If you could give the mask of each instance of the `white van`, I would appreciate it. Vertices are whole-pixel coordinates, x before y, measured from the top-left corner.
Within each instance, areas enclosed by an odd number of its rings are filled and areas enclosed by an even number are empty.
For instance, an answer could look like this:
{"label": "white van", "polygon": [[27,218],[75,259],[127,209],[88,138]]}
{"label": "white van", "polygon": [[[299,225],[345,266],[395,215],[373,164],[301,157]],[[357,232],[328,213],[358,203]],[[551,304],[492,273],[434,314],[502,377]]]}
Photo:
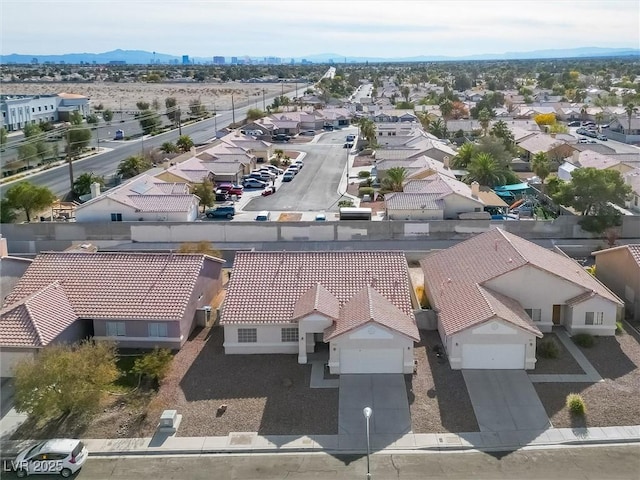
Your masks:
{"label": "white van", "polygon": [[270,212],[268,211],[259,211],[255,219],[257,221],[270,221]]}

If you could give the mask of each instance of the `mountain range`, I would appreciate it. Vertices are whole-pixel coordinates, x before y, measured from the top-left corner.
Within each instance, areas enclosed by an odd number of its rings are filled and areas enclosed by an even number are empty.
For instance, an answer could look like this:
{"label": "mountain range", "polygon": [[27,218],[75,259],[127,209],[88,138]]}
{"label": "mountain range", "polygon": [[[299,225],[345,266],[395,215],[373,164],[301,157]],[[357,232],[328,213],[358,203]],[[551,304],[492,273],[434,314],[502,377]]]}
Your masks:
{"label": "mountain range", "polygon": [[[582,47],[583,48],[537,50],[525,52],[490,53],[464,56],[450,56],[424,55],[408,57],[362,57],[331,53],[314,54],[302,57],[291,57],[282,59],[286,64],[293,60],[297,64],[304,60],[315,63],[399,63],[451,61],[510,60],[525,59],[583,58],[604,57],[640,57],[640,49],[626,48],[616,48]],[[35,58],[38,63],[59,63],[74,64],[87,63],[106,64],[112,62],[123,62],[127,64],[150,64],[155,63],[166,64],[175,62],[182,63],[182,55],[177,55],[137,50],[124,50],[118,49],[109,52],[99,53],[72,53],[57,55],[44,55],[12,54],[0,56],[0,64],[31,64]],[[212,64],[212,57],[190,57],[189,61],[196,64]],[[249,59],[253,62],[263,62],[266,57],[243,56],[238,58],[245,60]],[[230,63],[231,56],[227,56],[226,63]]]}

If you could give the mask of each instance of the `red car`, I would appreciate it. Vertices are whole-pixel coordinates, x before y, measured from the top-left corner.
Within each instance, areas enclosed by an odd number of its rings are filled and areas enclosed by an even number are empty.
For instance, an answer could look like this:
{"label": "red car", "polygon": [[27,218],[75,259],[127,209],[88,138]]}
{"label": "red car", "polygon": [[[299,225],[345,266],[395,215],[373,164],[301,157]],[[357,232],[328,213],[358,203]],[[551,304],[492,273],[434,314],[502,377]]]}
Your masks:
{"label": "red car", "polygon": [[244,188],[242,185],[238,185],[227,183],[229,184],[221,184],[216,188],[219,190],[225,191],[229,194],[227,195],[232,195],[241,196],[243,192]]}
{"label": "red car", "polygon": [[271,195],[275,193],[276,189],[274,186],[269,186],[265,188],[261,194],[263,196],[267,196]]}

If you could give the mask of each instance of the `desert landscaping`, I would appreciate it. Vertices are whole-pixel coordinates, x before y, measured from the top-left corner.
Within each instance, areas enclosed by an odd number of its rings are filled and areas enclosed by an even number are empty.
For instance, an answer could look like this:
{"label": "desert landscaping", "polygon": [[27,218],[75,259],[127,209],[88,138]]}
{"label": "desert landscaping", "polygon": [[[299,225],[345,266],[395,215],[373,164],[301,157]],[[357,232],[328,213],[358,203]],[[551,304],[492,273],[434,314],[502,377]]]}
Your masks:
{"label": "desert landscaping", "polygon": [[[90,100],[92,107],[102,104],[104,108],[116,111],[122,110],[136,110],[136,102],[145,101],[150,103],[157,99],[160,105],[160,110],[164,109],[164,100],[169,97],[174,97],[180,106],[186,109],[190,101],[199,99],[210,110],[228,110],[232,108],[232,95],[236,109],[248,105],[263,110],[263,94],[267,97],[296,90],[296,86],[291,84],[271,83],[248,83],[238,82],[216,83],[114,83],[98,82],[92,83],[44,82],[42,83],[2,83],[2,95],[45,95],[63,93],[77,94],[87,96]],[[299,94],[303,93],[302,85],[298,85]],[[272,102],[267,101],[267,106]]]}

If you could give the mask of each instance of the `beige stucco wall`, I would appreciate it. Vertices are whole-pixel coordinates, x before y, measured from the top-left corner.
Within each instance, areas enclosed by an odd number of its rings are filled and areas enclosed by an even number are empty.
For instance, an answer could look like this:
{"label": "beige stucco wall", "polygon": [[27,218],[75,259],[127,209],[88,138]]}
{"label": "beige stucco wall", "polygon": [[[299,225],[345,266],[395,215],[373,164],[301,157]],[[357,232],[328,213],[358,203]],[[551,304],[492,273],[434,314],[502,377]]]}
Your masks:
{"label": "beige stucco wall", "polygon": [[[531,308],[541,308],[541,321],[535,324],[542,332],[551,331],[553,315],[553,305],[563,305],[568,300],[584,292],[584,289],[564,279],[529,265],[526,265],[487,282],[486,285],[494,290],[518,301],[524,309]],[[581,268],[576,262],[576,268]]]}
{"label": "beige stucco wall", "polygon": [[[281,340],[281,332],[282,328],[298,327],[298,324],[280,324],[274,325],[247,324],[243,325],[224,325],[224,348],[226,354],[298,354],[298,342],[291,342],[283,343]],[[237,343],[237,333],[239,328],[257,328],[257,343]]]}
{"label": "beige stucco wall", "polygon": [[[525,344],[525,369],[534,369],[536,361],[536,336],[531,333],[519,328],[500,318],[496,317],[474,328],[470,328],[450,336],[446,338],[446,348],[450,365],[452,369],[461,369],[462,365],[462,346],[465,344]],[[495,330],[491,328],[491,324],[495,322],[499,327]]]}
{"label": "beige stucco wall", "polygon": [[444,215],[443,210],[427,210],[423,209],[409,210],[394,210],[388,209],[387,212],[390,220],[442,220]]}
{"label": "beige stucco wall", "polygon": [[457,219],[459,213],[465,213],[477,211],[483,211],[484,206],[481,202],[456,194],[450,194],[444,198],[444,202],[445,206],[443,211],[444,219]]}
{"label": "beige stucco wall", "polygon": [[635,319],[640,319],[640,267],[626,248],[618,248],[618,249],[600,252],[595,255],[596,277],[625,302],[626,312]]}
{"label": "beige stucco wall", "polygon": [[115,201],[108,197],[103,198],[76,210],[75,216],[77,222],[111,222],[111,213],[120,213],[122,216],[122,221],[142,221],[155,222],[159,221],[176,222],[192,222],[198,217],[198,201],[195,196],[188,212],[136,212],[134,208]]}
{"label": "beige stucco wall", "polygon": [[11,347],[0,347],[0,377],[9,378],[14,376],[14,367],[21,361],[34,358],[37,350],[35,349]]}

